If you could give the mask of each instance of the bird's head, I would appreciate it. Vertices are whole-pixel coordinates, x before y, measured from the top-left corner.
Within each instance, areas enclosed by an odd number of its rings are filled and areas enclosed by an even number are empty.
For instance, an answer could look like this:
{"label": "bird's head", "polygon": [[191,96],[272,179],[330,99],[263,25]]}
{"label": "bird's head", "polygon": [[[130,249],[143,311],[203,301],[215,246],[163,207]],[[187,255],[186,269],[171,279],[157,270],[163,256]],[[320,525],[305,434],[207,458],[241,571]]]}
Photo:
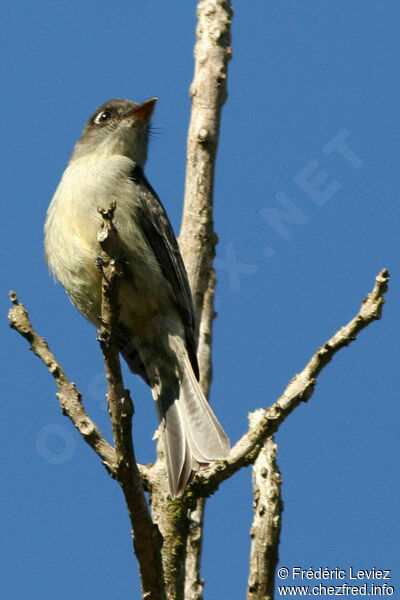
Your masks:
{"label": "bird's head", "polygon": [[154,97],[140,104],[135,103],[129,100],[119,99],[113,99],[101,105],[93,114],[85,126],[81,136],[75,147],[71,157],[70,163],[82,157],[96,156],[119,155],[130,157],[137,165],[143,166],[146,160],[150,118],[153,112],[157,98]]}

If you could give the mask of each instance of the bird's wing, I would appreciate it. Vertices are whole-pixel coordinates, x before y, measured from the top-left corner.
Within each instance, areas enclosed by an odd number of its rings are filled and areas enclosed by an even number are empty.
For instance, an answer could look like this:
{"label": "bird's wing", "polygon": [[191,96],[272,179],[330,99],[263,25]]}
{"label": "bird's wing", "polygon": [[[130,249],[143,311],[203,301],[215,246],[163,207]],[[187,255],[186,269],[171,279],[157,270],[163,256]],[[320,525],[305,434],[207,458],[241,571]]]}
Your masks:
{"label": "bird's wing", "polygon": [[195,316],[191,292],[185,268],[173,230],[165,210],[156,193],[149,183],[140,167],[136,166],[131,171],[130,178],[138,187],[138,199],[140,203],[141,212],[138,222],[158,261],[165,277],[171,285],[177,306],[185,328],[187,349],[193,370],[198,379],[199,372],[194,339],[195,325]]}

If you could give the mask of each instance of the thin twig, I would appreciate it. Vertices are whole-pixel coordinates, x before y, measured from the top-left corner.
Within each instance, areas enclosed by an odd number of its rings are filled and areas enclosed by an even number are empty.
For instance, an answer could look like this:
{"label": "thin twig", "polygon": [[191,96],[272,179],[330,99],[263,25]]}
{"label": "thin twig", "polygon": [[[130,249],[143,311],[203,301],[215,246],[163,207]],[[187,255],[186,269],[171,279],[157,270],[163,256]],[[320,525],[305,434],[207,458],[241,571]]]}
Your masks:
{"label": "thin twig", "polygon": [[86,412],[83,406],[80,393],[74,383],[70,382],[60,364],[50,350],[46,341],[35,332],[29,319],[28,313],[23,304],[19,303],[15,291],[10,291],[10,298],[13,304],[9,312],[9,320],[10,326],[23,336],[30,343],[30,348],[42,361],[46,366],[55,380],[58,390],[57,396],[63,413],[69,417],[84,439],[98,455],[112,477],[116,478],[117,462],[115,449],[107,442],[95,424]]}
{"label": "thin twig", "polygon": [[213,464],[206,469],[197,473],[192,485],[193,493],[201,495],[208,495],[214,492],[222,481],[230,477],[244,465],[252,464],[256,459],[266,438],[276,432],[288,415],[303,401],[307,401],[313,393],[317,380],[317,376],[339,350],[348,345],[356,339],[356,335],[375,320],[380,319],[383,305],[385,301],[384,296],[388,288],[389,274],[387,269],[383,269],[376,278],[376,282],[372,291],[365,299],[358,313],[348,324],[344,326],[329,340],[317,350],[301,373],[297,374],[291,381],[282,395],[271,407],[264,411],[256,426],[250,428],[232,449],[228,457],[225,461]]}

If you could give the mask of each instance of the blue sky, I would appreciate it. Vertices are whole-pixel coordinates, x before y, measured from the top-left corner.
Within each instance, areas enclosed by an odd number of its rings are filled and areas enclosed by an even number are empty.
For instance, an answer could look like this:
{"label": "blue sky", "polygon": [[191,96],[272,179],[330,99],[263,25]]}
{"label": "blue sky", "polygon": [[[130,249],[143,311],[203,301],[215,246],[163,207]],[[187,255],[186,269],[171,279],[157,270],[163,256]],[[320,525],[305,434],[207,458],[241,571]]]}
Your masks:
{"label": "blue sky", "polygon": [[[381,268],[388,267],[392,277],[382,320],[371,325],[323,371],[312,399],[294,412],[277,433],[284,503],[280,566],[393,569],[391,584],[398,582],[399,411],[398,406],[399,270],[398,252],[399,72],[397,59],[400,18],[397,2],[289,2],[237,2],[233,27],[233,58],[229,68],[229,97],[223,113],[215,189],[215,225],[219,236],[217,306],[214,342],[214,377],[211,402],[234,443],[245,431],[248,412],[276,401],[293,375],[301,370],[315,350],[354,315]],[[185,143],[190,106],[188,92],[193,70],[195,3],[121,2],[29,2],[17,1],[3,5],[1,62],[3,131],[2,299],[3,396],[1,426],[2,597],[9,599],[108,599],[138,597],[138,578],[122,494],[58,408],[52,379],[21,338],[6,327],[7,291],[14,288],[29,310],[33,323],[82,392],[87,411],[109,437],[101,359],[94,331],[71,306],[62,288],[53,284],[44,262],[42,232],[46,210],[83,124],[98,105],[115,96],[141,101],[159,96],[146,174],[166,206],[175,230],[179,230],[185,167]],[[246,588],[252,512],[249,468],[228,481],[208,503],[203,566],[206,599],[243,598]],[[149,390],[136,378],[126,374],[136,408],[133,430],[137,455],[143,463],[153,460],[156,420]],[[325,196],[312,195],[300,181],[320,175]],[[292,221],[277,227],[271,208],[291,211]],[[329,151],[340,138],[352,152]]]}

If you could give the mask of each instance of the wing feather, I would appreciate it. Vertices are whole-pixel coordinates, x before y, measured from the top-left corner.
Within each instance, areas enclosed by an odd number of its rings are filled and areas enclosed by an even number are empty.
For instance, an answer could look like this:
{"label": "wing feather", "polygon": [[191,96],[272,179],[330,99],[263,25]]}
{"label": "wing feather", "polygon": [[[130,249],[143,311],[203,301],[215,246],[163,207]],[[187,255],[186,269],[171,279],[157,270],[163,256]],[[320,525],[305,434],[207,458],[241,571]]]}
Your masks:
{"label": "wing feather", "polygon": [[139,224],[157,259],[164,275],[170,284],[174,294],[175,301],[185,328],[186,344],[191,364],[197,379],[199,378],[199,371],[194,340],[195,328],[195,316],[191,292],[186,271],[176,238],[165,210],[158,196],[146,178],[142,170],[138,165],[131,170],[130,178],[136,185],[138,189],[138,199],[140,203],[141,213],[139,217]]}

